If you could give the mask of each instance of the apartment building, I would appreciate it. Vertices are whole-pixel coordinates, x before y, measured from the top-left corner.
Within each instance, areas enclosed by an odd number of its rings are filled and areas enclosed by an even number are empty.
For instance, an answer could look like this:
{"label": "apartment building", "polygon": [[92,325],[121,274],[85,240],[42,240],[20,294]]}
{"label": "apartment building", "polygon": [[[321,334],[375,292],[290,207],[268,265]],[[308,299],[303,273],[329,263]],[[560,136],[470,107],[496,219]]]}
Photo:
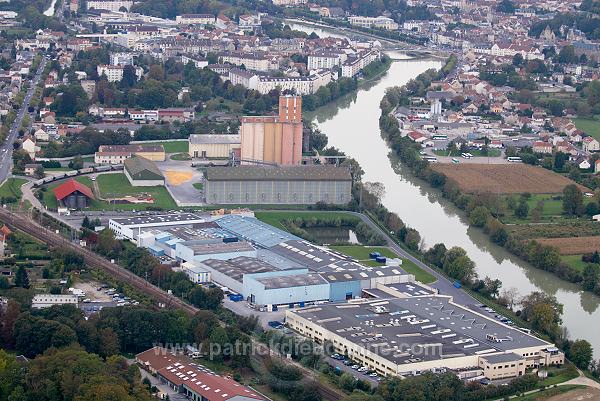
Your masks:
{"label": "apartment building", "polygon": [[307,66],[309,70],[330,69],[338,66],[346,60],[346,54],[342,52],[337,52],[324,50],[312,53],[308,55],[308,59]]}
{"label": "apartment building", "polygon": [[[98,76],[106,75],[108,82],[118,82],[122,80],[123,76],[124,68],[127,66],[119,65],[98,65],[97,70]],[[138,80],[142,77],[143,73],[143,69],[134,65],[135,75]]]}
{"label": "apartment building", "polygon": [[347,18],[351,25],[358,26],[365,28],[373,28],[391,30],[397,30],[400,26],[392,19],[384,16],[372,17],[356,16],[352,16]]}
{"label": "apartment building", "polygon": [[134,0],[88,0],[86,3],[88,10],[92,9],[101,10],[107,10],[115,12],[120,11],[123,9],[129,11],[134,4]]}
{"label": "apartment building", "polygon": [[193,25],[214,25],[216,21],[215,16],[210,14],[185,14],[176,16],[176,24]]}
{"label": "apartment building", "polygon": [[261,52],[250,53],[246,52],[221,52],[218,56],[222,63],[229,63],[238,66],[244,65],[246,69],[255,71],[266,72],[279,69],[279,65],[277,58],[270,56],[265,53]]}

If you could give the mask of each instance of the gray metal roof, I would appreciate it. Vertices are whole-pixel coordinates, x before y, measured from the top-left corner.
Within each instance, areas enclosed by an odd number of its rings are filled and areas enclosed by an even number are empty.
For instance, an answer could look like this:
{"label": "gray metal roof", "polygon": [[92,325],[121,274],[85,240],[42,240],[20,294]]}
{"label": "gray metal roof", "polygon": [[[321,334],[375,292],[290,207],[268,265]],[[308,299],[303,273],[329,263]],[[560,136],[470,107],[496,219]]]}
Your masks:
{"label": "gray metal roof", "polygon": [[242,282],[244,274],[260,273],[278,271],[275,267],[261,260],[254,258],[241,256],[226,261],[214,259],[208,259],[203,261],[202,264],[211,268],[229,277],[238,282]]}
{"label": "gray metal roof", "polygon": [[124,218],[115,218],[111,220],[118,224],[126,226],[151,225],[167,225],[171,223],[178,225],[188,223],[190,224],[195,223],[203,222],[204,220],[201,216],[190,213],[172,213],[170,214],[158,215],[136,216]]}
{"label": "gray metal roof", "polygon": [[196,241],[185,241],[178,243],[193,250],[194,255],[206,255],[223,253],[252,251],[255,249],[247,242],[218,242]]}
{"label": "gray metal roof", "polygon": [[256,277],[255,280],[261,283],[265,286],[265,289],[273,289],[297,287],[309,286],[323,284],[328,284],[320,275],[313,273],[304,273],[302,274],[286,275],[271,277]]}
{"label": "gray metal roof", "polygon": [[133,156],[133,157],[126,159],[124,163],[125,168],[133,180],[159,180],[164,179],[162,174],[155,164],[151,160],[141,157],[137,156]]}
{"label": "gray metal roof", "polygon": [[270,181],[351,181],[350,169],[343,167],[338,167],[331,165],[312,165],[310,166],[283,166],[275,167],[253,166],[227,167],[212,167],[207,169],[206,177],[210,181],[240,181],[247,180]]}
{"label": "gray metal roof", "polygon": [[[509,351],[522,348],[549,345],[547,342],[474,312],[462,306],[450,303],[450,297],[431,295],[432,296],[382,299],[358,304],[333,304],[310,307],[292,311],[300,316],[347,340],[367,349],[397,364],[406,364],[426,360],[436,360],[471,355],[482,355]],[[502,341],[495,341],[488,339],[489,334]],[[376,307],[384,309],[376,312]],[[424,352],[424,348],[429,348],[429,352]]]}
{"label": "gray metal roof", "polygon": [[240,144],[240,134],[191,134],[189,138],[190,144]]}
{"label": "gray metal roof", "polygon": [[483,357],[488,363],[493,364],[519,361],[525,359],[525,358],[520,355],[511,352],[511,353],[500,354],[490,355],[483,356]]}

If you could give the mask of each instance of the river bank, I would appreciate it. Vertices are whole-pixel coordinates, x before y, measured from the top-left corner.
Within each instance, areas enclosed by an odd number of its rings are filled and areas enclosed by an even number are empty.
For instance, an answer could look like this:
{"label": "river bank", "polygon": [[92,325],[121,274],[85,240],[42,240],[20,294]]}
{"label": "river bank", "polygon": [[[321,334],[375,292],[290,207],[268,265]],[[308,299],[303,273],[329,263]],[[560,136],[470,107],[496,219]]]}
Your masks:
{"label": "river bank", "polygon": [[573,337],[586,339],[593,345],[598,357],[600,348],[600,337],[592,334],[594,329],[600,329],[600,298],[578,290],[577,286],[558,280],[551,274],[535,268],[519,259],[491,241],[481,230],[469,226],[467,216],[441,195],[439,191],[414,176],[399,160],[379,133],[379,104],[388,87],[402,85],[422,72],[430,68],[439,68],[442,63],[431,60],[411,60],[399,52],[387,52],[393,58],[399,58],[379,80],[369,82],[357,92],[343,97],[308,114],[320,130],[328,136],[330,146],[335,146],[358,161],[365,172],[363,181],[381,181],[387,189],[381,201],[389,210],[398,214],[407,224],[420,232],[425,245],[431,246],[436,243],[445,243],[448,247],[457,246],[463,247],[474,262],[480,278],[488,277],[501,280],[505,289],[515,288],[521,296],[536,291],[541,291],[555,296],[564,306],[563,322]]}

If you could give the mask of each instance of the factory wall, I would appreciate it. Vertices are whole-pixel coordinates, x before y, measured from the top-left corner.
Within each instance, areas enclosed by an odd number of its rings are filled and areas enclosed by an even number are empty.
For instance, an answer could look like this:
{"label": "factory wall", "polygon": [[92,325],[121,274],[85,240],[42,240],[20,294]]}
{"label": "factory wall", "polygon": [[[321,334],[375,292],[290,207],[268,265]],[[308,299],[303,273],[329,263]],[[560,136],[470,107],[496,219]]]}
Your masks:
{"label": "factory wall", "polygon": [[281,305],[296,304],[321,300],[329,300],[329,284],[325,283],[314,285],[269,289],[265,289],[264,285],[256,280],[256,278],[269,277],[277,277],[289,275],[305,274],[308,273],[308,269],[296,269],[290,270],[250,274],[244,275],[242,293],[246,299],[253,297],[253,302],[258,305]]}
{"label": "factory wall", "polygon": [[[445,367],[452,369],[457,369],[478,366],[479,359],[480,355],[469,355],[443,359],[401,364],[397,364],[381,356],[365,347],[352,342],[337,334],[323,328],[317,323],[308,320],[297,314],[292,310],[287,310],[285,320],[287,325],[294,330],[322,344],[326,340],[331,341],[336,351],[342,354],[346,354],[353,360],[376,371],[381,374],[395,376],[412,372],[413,371],[423,371],[435,368]],[[536,353],[540,354],[542,350],[546,348],[551,344],[545,344],[536,347],[518,348],[510,351],[520,355]]]}
{"label": "factory wall", "polygon": [[303,128],[302,123],[294,122],[286,122],[278,121],[272,117],[246,117],[242,120],[241,133],[241,157],[245,160],[256,160],[286,165],[293,165],[300,164],[302,156],[302,134]]}
{"label": "factory wall", "polygon": [[351,181],[254,181],[250,180],[240,181],[228,181],[206,180],[206,199],[208,203],[217,204],[314,204],[320,201],[332,204],[347,204],[351,199]]}
{"label": "factory wall", "polygon": [[189,143],[189,153],[190,157],[197,158],[203,157],[203,151],[206,158],[228,158],[232,150],[240,147],[240,144],[218,143],[195,144]]}
{"label": "factory wall", "polygon": [[330,301],[342,301],[346,300],[348,295],[352,298],[357,297],[361,295],[361,284],[359,280],[355,281],[349,281],[330,283]]}
{"label": "factory wall", "polygon": [[228,288],[232,291],[238,293],[242,293],[243,289],[243,285],[242,282],[236,280],[216,270],[205,264],[201,263],[195,263],[202,269],[207,271],[210,275],[211,282],[217,283],[223,286]]}
{"label": "factory wall", "polygon": [[256,250],[243,251],[239,252],[224,252],[218,253],[196,254],[194,250],[190,247],[183,243],[176,243],[175,246],[175,257],[180,260],[186,261],[192,261],[201,262],[205,260],[210,259],[227,260],[242,256],[252,257],[256,257],[257,253]]}

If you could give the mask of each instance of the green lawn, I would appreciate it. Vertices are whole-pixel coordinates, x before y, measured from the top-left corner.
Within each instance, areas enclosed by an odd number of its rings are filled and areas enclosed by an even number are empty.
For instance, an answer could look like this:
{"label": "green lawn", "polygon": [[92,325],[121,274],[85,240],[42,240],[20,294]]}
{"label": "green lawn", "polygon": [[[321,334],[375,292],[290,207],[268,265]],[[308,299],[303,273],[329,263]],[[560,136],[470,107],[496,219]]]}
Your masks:
{"label": "green lawn", "polygon": [[7,197],[13,197],[19,200],[22,196],[21,186],[28,182],[27,180],[19,178],[8,178],[0,187],[0,198]]}
{"label": "green lawn", "polygon": [[189,150],[189,145],[188,141],[164,141],[166,142],[162,142],[152,143],[153,144],[158,145],[162,144],[163,145],[165,149],[165,153],[187,153]]}
{"label": "green lawn", "polygon": [[369,253],[374,252],[379,252],[383,256],[389,258],[397,258],[398,256],[392,251],[386,247],[371,247],[355,245],[351,245],[347,246],[331,246],[331,248],[339,252],[349,256],[360,261],[370,260]]}
{"label": "green lawn", "polygon": [[[108,202],[97,199],[92,200],[88,208],[90,210],[113,210],[117,209],[126,210],[144,210],[150,207],[160,207],[164,209],[176,209],[177,206],[165,187],[132,187],[123,173],[117,173],[113,174],[101,174],[97,176],[98,187],[100,191],[101,197],[117,196],[149,194],[154,200],[154,204],[109,204]],[[43,201],[50,209],[57,209],[57,202],[52,189],[64,182],[64,180],[59,183],[50,184],[44,192]],[[93,181],[88,177],[75,177],[77,181],[93,189]]]}
{"label": "green lawn", "polygon": [[204,190],[203,189],[203,183],[197,182],[192,184],[194,188],[200,191]]}
{"label": "green lawn", "polygon": [[519,396],[515,398],[511,398],[512,401],[538,401],[545,400],[557,395],[561,394],[580,388],[585,388],[585,386],[571,385],[567,385],[554,388],[547,389],[540,391],[536,391],[530,394],[522,396]]}
{"label": "green lawn", "polygon": [[[374,252],[378,252],[387,258],[398,258],[400,257],[387,247],[373,247],[353,245],[354,246],[331,246],[332,249],[358,260],[363,264],[374,267],[381,266],[381,264],[369,258],[369,253]],[[416,280],[425,283],[430,283],[435,281],[435,277],[422,269],[412,262],[406,259],[401,258],[402,262],[401,268],[408,273],[414,275]]]}
{"label": "green lawn", "polygon": [[[297,217],[304,218],[313,216],[317,217],[321,215],[325,217],[331,217],[334,213],[337,214],[338,213],[342,215],[347,213],[342,212],[318,211],[303,212],[287,211],[270,211],[268,212],[255,212],[255,217],[260,220],[268,224],[283,230],[287,231],[285,227],[281,222],[282,221],[293,219]],[[347,217],[352,218],[359,219],[353,215],[347,214]]]}
{"label": "green lawn", "polygon": [[[530,198],[526,201],[529,208],[528,218],[524,219],[519,219],[515,217],[512,210],[507,210],[506,216],[502,218],[502,221],[506,223],[517,223],[521,224],[526,223],[530,223],[533,210],[536,208],[539,202],[543,202],[543,206],[541,210],[540,220],[559,219],[567,219],[568,217],[563,215],[562,199],[559,199],[561,195],[541,194],[532,194]],[[584,206],[591,202],[591,198],[584,197],[583,201]],[[518,205],[520,201],[520,196],[515,196]]]}
{"label": "green lawn", "polygon": [[585,269],[584,268],[589,264],[581,260],[582,256],[583,255],[561,255],[561,261],[567,264],[572,267],[572,268],[581,272]]}
{"label": "green lawn", "polygon": [[128,209],[145,209],[149,207],[160,207],[164,209],[176,209],[177,206],[165,187],[160,186],[154,187],[133,187],[129,182],[124,174],[119,173],[113,174],[102,174],[97,176],[98,186],[102,197],[110,197],[130,195],[135,196],[143,194],[151,195],[154,200],[154,204],[126,204],[110,205],[106,204],[107,208]]}
{"label": "green lawn", "polygon": [[545,369],[548,371],[548,376],[546,379],[542,380],[540,384],[546,386],[550,386],[570,380],[580,376],[577,370],[572,364],[568,363],[562,367],[549,367]]}
{"label": "green lawn", "polygon": [[584,132],[598,140],[600,140],[600,119],[597,117],[593,118],[573,118],[573,121],[576,127]]}

